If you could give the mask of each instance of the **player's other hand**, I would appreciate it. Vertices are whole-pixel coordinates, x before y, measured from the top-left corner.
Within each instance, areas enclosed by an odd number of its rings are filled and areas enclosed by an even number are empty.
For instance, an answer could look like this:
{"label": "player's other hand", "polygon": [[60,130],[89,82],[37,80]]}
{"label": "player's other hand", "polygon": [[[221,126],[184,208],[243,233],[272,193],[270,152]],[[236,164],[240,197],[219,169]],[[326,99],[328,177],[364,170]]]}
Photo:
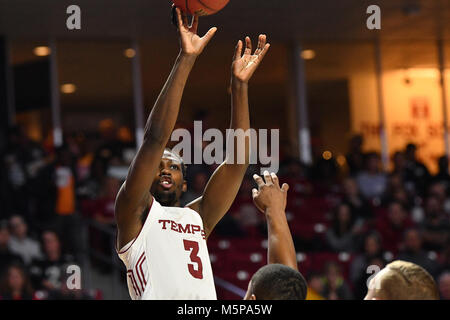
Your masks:
{"label": "player's other hand", "polygon": [[197,32],[198,28],[198,22],[199,18],[198,15],[194,15],[192,19],[191,24],[188,24],[188,19],[186,14],[181,12],[180,8],[174,7],[172,9],[175,13],[176,18],[175,20],[179,35],[180,39],[180,43],[182,54],[192,56],[199,56],[207,44],[212,38],[217,30],[216,26],[212,28],[202,37],[198,36]]}
{"label": "player's other hand", "polygon": [[286,206],[287,198],[287,192],[289,188],[288,184],[285,183],[280,187],[278,178],[275,173],[270,173],[270,175],[268,171],[264,171],[264,179],[260,176],[256,174],[253,177],[258,186],[258,190],[254,188],[252,191],[252,195],[254,203],[258,209],[264,213],[269,209],[275,211],[284,211]]}
{"label": "player's other hand", "polygon": [[266,35],[260,34],[258,40],[258,45],[256,49],[252,55],[252,44],[251,39],[247,36],[245,39],[245,47],[244,52],[242,55],[243,46],[243,42],[239,40],[235,49],[235,53],[233,58],[232,69],[232,80],[247,83],[250,79],[267,52],[269,50],[270,44],[266,42]]}

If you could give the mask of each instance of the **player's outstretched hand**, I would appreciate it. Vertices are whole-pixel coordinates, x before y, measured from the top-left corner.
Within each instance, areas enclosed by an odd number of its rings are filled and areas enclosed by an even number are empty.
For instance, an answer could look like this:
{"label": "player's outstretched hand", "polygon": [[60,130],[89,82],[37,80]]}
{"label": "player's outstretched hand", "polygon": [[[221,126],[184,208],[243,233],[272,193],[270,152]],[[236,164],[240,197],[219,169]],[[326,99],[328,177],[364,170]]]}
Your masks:
{"label": "player's outstretched hand", "polygon": [[258,190],[254,188],[252,191],[252,195],[254,203],[259,210],[265,213],[268,208],[274,211],[284,211],[286,206],[287,198],[287,192],[289,188],[288,184],[284,183],[280,189],[280,187],[278,178],[275,173],[270,173],[270,175],[268,171],[264,171],[264,179],[260,176],[256,174],[253,177],[258,186]]}
{"label": "player's outstretched hand", "polygon": [[235,53],[233,58],[232,69],[233,78],[239,81],[246,83],[249,81],[255,71],[269,49],[270,45],[269,43],[266,43],[266,35],[260,34],[258,40],[258,45],[256,49],[252,55],[252,44],[251,39],[247,36],[245,39],[245,47],[244,52],[242,55],[243,43],[240,39],[235,49]]}
{"label": "player's outstretched hand", "polygon": [[207,44],[212,38],[217,30],[216,26],[212,28],[202,37],[198,36],[197,32],[198,28],[198,23],[199,19],[198,15],[194,15],[190,25],[188,23],[188,19],[186,14],[182,13],[180,9],[174,6],[172,10],[175,10],[177,28],[180,38],[180,42],[182,53],[187,55],[196,56],[200,55],[203,50]]}

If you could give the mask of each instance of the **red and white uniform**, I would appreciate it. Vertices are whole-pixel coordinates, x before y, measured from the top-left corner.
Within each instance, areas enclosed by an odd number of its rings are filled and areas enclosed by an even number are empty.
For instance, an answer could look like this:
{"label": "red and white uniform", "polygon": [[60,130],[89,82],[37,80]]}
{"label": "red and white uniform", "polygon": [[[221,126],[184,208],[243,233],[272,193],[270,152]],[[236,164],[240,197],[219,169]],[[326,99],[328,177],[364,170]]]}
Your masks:
{"label": "red and white uniform", "polygon": [[161,206],[154,198],[148,215],[138,236],[122,248],[117,254],[124,263],[127,269],[127,282],[130,295],[133,300],[148,300],[153,299],[176,300],[188,300],[192,299],[213,300],[217,299],[211,265],[203,227],[203,222],[199,214],[190,208],[168,207]]}

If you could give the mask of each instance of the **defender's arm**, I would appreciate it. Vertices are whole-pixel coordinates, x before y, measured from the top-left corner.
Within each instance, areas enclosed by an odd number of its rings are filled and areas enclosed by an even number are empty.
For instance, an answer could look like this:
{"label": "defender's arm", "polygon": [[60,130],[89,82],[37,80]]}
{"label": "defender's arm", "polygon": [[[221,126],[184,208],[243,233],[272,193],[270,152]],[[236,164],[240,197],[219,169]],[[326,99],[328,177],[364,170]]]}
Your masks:
{"label": "defender's arm", "polygon": [[291,234],[287,221],[285,212],[287,193],[289,187],[285,182],[280,189],[278,178],[274,173],[269,174],[266,170],[264,173],[264,180],[259,176],[255,174],[254,178],[258,186],[258,190],[254,189],[252,191],[253,200],[258,209],[264,213],[266,217],[268,232],[268,264],[277,263],[285,265],[294,269],[298,270],[296,257],[296,253]]}

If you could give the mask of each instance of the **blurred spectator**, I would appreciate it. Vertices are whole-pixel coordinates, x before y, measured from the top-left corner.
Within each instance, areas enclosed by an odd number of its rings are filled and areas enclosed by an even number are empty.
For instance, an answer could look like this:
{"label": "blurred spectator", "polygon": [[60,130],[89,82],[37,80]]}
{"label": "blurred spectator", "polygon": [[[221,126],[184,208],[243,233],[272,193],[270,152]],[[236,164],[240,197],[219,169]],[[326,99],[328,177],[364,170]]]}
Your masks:
{"label": "blurred spectator", "polygon": [[183,198],[184,202],[187,204],[192,201],[196,199],[202,195],[207,183],[209,179],[209,177],[206,172],[202,171],[198,171],[193,177],[192,183],[188,184],[188,188],[186,193],[184,193]]}
{"label": "blurred spectator", "polygon": [[398,174],[393,174],[389,176],[387,188],[383,198],[383,202],[388,204],[394,201],[400,202],[406,210],[410,210],[412,206],[412,202],[410,198],[411,194],[409,194],[405,188],[405,185],[400,175]]}
{"label": "blurred spectator", "polygon": [[441,201],[435,196],[431,196],[427,198],[425,205],[425,219],[422,224],[424,247],[427,250],[434,250],[438,251],[444,248],[445,244],[450,240],[450,223],[449,219],[443,210]]}
{"label": "blurred spectator", "polygon": [[55,170],[55,182],[57,190],[55,210],[56,214],[56,227],[60,234],[63,235],[63,240],[66,244],[69,250],[74,254],[79,254],[80,250],[79,237],[80,230],[78,214],[76,212],[77,208],[76,199],[76,174],[75,163],[71,153],[67,145],[65,145],[56,149]]}
{"label": "blurred spectator", "polygon": [[449,241],[445,246],[444,250],[441,252],[441,256],[439,258],[439,269],[438,273],[440,274],[446,272],[450,272],[450,239]]}
{"label": "blurred spectator", "polygon": [[413,143],[408,143],[405,150],[406,162],[406,180],[411,181],[414,183],[416,191],[419,195],[424,195],[426,186],[430,179],[430,175],[428,170],[422,162],[418,160],[416,154],[417,150],[417,146]]}
{"label": "blurred spectator", "polygon": [[393,171],[392,169],[391,175],[397,175],[400,177],[400,181],[404,181],[405,176],[406,172],[406,158],[404,153],[400,151],[396,151],[392,157],[393,165]]}
{"label": "blurred spectator", "polygon": [[429,185],[428,190],[428,196],[433,196],[437,197],[440,203],[440,205],[444,214],[444,216],[447,216],[450,220],[450,199],[447,195],[447,189],[444,183],[440,182],[434,182]]}
{"label": "blurred spectator", "polygon": [[320,294],[322,293],[324,289],[324,285],[322,277],[323,276],[319,273],[315,272],[311,272],[307,277],[308,288],[307,289],[307,295],[306,300],[325,300],[325,298]]}
{"label": "blurred spectator", "polygon": [[371,220],[373,217],[373,212],[371,207],[367,201],[363,198],[359,191],[358,186],[354,178],[346,178],[343,182],[344,195],[342,201],[350,207],[352,214],[355,218],[360,218],[364,220]]}
{"label": "blurred spectator", "polygon": [[364,144],[364,139],[362,135],[359,134],[354,136],[350,139],[349,146],[349,150],[346,156],[346,161],[349,168],[349,172],[350,176],[355,176],[364,169],[364,159],[365,155],[362,150],[363,142]]}
{"label": "blurred spectator", "polygon": [[364,197],[369,200],[381,197],[385,191],[387,187],[387,178],[385,173],[380,171],[380,164],[381,166],[380,158],[378,154],[374,152],[367,154],[365,170],[360,173],[356,176],[356,179],[359,189]]}
{"label": "blurred spectator", "polygon": [[15,254],[10,250],[9,245],[10,235],[7,221],[0,221],[0,277],[4,273],[8,266],[12,264],[23,264],[23,260],[19,255]]}
{"label": "blurred spectator", "polygon": [[436,276],[437,268],[438,267],[435,261],[431,260],[423,249],[422,244],[422,237],[418,229],[413,228],[407,230],[404,235],[404,247],[402,251],[398,254],[398,259],[414,263],[422,267],[428,271],[432,276]]}
{"label": "blurred spectator", "polygon": [[6,201],[5,206],[6,211],[9,215],[12,212],[21,212],[28,216],[28,203],[27,174],[26,168],[28,160],[28,153],[26,149],[27,139],[21,127],[13,127],[8,129],[7,138],[7,142],[4,154],[2,158],[3,163],[2,164],[5,168],[6,174],[6,178],[8,182],[7,195],[4,197]]}
{"label": "blurred spectator", "polygon": [[[265,230],[266,224],[263,215],[255,206],[251,197],[248,196],[251,192],[253,184],[252,178],[247,174],[244,178],[235,200],[230,209],[228,214],[223,218],[227,219],[220,223],[219,234],[232,236],[241,235],[245,235],[244,230],[247,234],[247,236],[255,236],[265,234]],[[228,229],[223,228],[226,224]]]}
{"label": "blurred spectator", "polygon": [[349,286],[343,277],[340,265],[334,262],[330,262],[325,266],[324,287],[322,292],[322,296],[329,300],[351,300],[353,297],[351,290]]}
{"label": "blurred spectator", "polygon": [[366,270],[369,265],[369,261],[375,258],[382,258],[383,251],[382,253],[381,239],[380,235],[376,232],[372,232],[367,234],[364,240],[364,244],[363,253],[356,255],[352,261],[350,268],[350,279],[354,284],[358,281],[362,273],[366,274]]}
{"label": "blurred spectator", "polygon": [[100,191],[101,186],[106,176],[107,170],[107,166],[106,168],[100,158],[94,158],[90,166],[89,171],[89,176],[82,181],[80,181],[80,185],[77,189],[77,193],[81,199],[95,199],[98,195]]}
{"label": "blurred spectator", "polygon": [[7,270],[4,274],[0,286],[0,300],[33,300],[33,290],[29,279],[24,268],[20,265],[12,264]]}
{"label": "blurred spectator", "polygon": [[[106,230],[101,230],[95,229],[90,231],[93,247],[106,256],[112,256],[114,253],[111,244],[111,235],[115,233],[116,227],[114,210],[115,212],[115,198],[120,187],[120,182],[118,179],[111,177],[107,177],[104,181],[104,183],[98,198],[94,202],[92,216],[96,221],[103,225]],[[105,273],[112,271],[108,265],[101,261],[96,261],[96,265]]]}
{"label": "blurred spectator", "polygon": [[117,130],[116,125],[112,119],[103,119],[99,124],[99,131],[101,139],[101,144],[95,152],[95,159],[100,161],[105,169],[107,168],[111,159],[116,156],[122,159],[122,144],[119,140],[117,134]]}
{"label": "blurred spectator", "polygon": [[76,171],[79,181],[83,181],[89,178],[90,170],[94,157],[93,149],[93,145],[91,139],[87,138],[83,135],[79,135],[77,138],[79,149],[79,155],[76,162],[77,172]]}
{"label": "blurred spectator", "polygon": [[436,175],[434,175],[433,180],[435,182],[442,183],[445,187],[446,190],[449,190],[450,184],[449,163],[448,158],[445,154],[438,159],[438,171]]}
{"label": "blurred spectator", "polygon": [[62,282],[65,277],[67,266],[74,263],[74,258],[70,255],[63,253],[59,237],[54,231],[47,230],[42,233],[42,243],[44,254],[42,258],[33,260],[30,269],[31,278],[34,288],[38,290],[45,290],[51,292],[56,290],[56,295],[62,288],[63,284]]}
{"label": "blurred spectator", "polygon": [[95,207],[93,217],[95,220],[103,224],[111,226],[115,226],[115,218],[114,214],[115,206],[115,199],[120,187],[120,181],[113,177],[107,177],[104,181],[103,186],[100,192],[99,196],[95,201]]}
{"label": "blurred spectator", "polygon": [[385,259],[380,256],[373,256],[367,260],[366,264],[363,270],[361,270],[358,276],[354,278],[352,282],[354,287],[354,299],[359,300],[363,300],[367,293],[369,279],[375,275],[375,273],[381,270],[385,267],[386,263]]}
{"label": "blurred spectator", "polygon": [[450,300],[450,272],[446,272],[441,275],[440,276],[438,279],[438,286],[441,299],[442,300]]}
{"label": "blurred spectator", "polygon": [[308,174],[307,170],[303,164],[299,160],[295,158],[286,158],[280,165],[280,170],[278,175],[280,179],[281,179],[290,186],[290,194],[288,194],[288,197],[294,194],[298,196],[304,196],[311,195],[313,191],[313,187],[307,176]]}
{"label": "blurred spectator", "polygon": [[9,248],[11,252],[20,256],[25,264],[29,265],[33,259],[41,257],[41,252],[40,248],[39,243],[31,238],[27,236],[28,226],[20,215],[15,215],[10,218],[11,237],[9,241]]}
{"label": "blurred spectator", "polygon": [[377,220],[376,227],[377,230],[380,234],[383,241],[383,246],[385,250],[388,250],[395,254],[399,251],[402,240],[403,234],[408,228],[413,227],[413,222],[409,217],[405,209],[401,203],[397,201],[394,201],[389,204],[387,216],[379,216]]}
{"label": "blurred spectator", "polygon": [[314,192],[317,194],[322,194],[334,192],[338,189],[339,179],[339,167],[337,163],[335,158],[331,157],[330,159],[326,159],[322,156],[318,159],[317,159],[312,169],[312,176],[314,180]]}
{"label": "blurred spectator", "polygon": [[350,208],[347,204],[342,203],[337,206],[335,210],[331,227],[327,230],[326,235],[326,241],[330,249],[336,252],[342,252],[340,251],[350,252],[354,251],[355,247],[355,243],[359,234],[359,226],[352,215]]}

